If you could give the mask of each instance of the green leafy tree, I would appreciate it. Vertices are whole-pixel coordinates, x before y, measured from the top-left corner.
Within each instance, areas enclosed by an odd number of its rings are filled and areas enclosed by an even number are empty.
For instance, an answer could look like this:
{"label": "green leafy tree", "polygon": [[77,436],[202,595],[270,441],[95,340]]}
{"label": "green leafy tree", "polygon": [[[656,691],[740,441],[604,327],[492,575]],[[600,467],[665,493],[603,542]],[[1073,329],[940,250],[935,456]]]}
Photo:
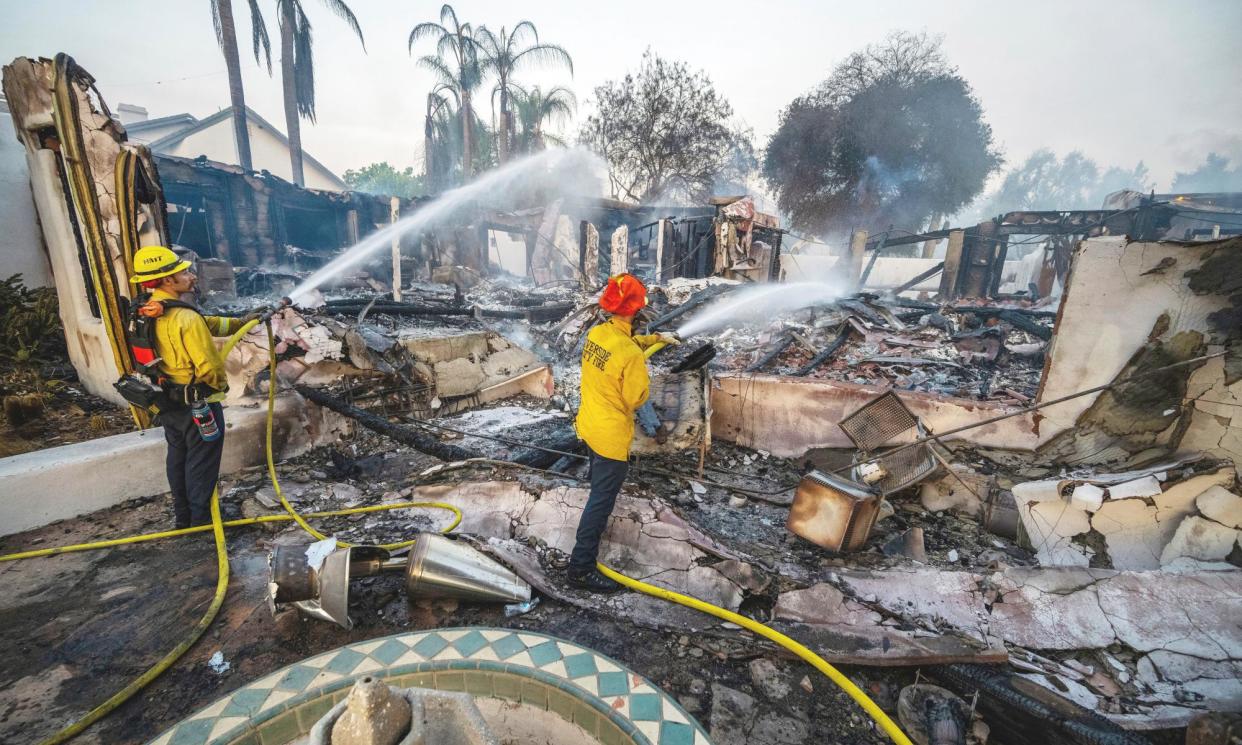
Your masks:
{"label": "green leafy tree", "polygon": [[343,174],[343,180],[354,190],[372,194],[410,198],[426,195],[426,190],[423,175],[414,173],[412,166],[398,171],[386,161],[372,164],[356,170],[350,169]]}
{"label": "green leafy tree", "polygon": [[766,145],[762,174],[776,195],[779,206],[797,229],[819,234],[854,227],[919,229],[934,215],[952,214],[975,198],[1001,162],[980,104],[965,80],[944,60],[939,40],[923,34],[896,33],[884,41],[849,56],[816,90],[793,101],[782,113],[779,128]]}
{"label": "green leafy tree", "polygon": [[520,155],[545,150],[548,143],[562,147],[566,145],[563,139],[546,131],[545,125],[571,120],[577,105],[576,96],[568,89],[559,85],[544,92],[538,85],[528,90],[517,88],[514,97],[516,129],[512,150]]}
{"label": "green leafy tree", "polygon": [[[232,8],[232,0],[210,0],[210,4],[214,29],[226,63],[235,139],[237,145],[240,164],[245,170],[254,170],[249,138],[237,38]],[[272,66],[270,41],[261,11],[256,0],[248,0],[250,10],[253,48],[256,61],[261,64],[265,61],[270,75]]]}
{"label": "green leafy tree", "polygon": [[593,91],[597,111],[585,120],[578,137],[581,143],[593,149],[607,162],[613,196],[642,203],[655,198],[700,201],[711,195],[719,179],[736,163],[735,155],[750,146],[740,142],[746,134],[728,124],[734,110],[703,71],[691,72],[684,62],[668,61],[648,49],[636,75],[628,74],[622,79],[606,82]]}
{"label": "green leafy tree", "polygon": [[436,53],[418,57],[418,64],[433,73],[437,79],[437,88],[449,88],[455,93],[461,137],[461,171],[463,180],[469,180],[473,172],[478,129],[473,104],[473,94],[482,82],[483,70],[480,62],[479,47],[471,24],[461,22],[452,6],[446,3],[440,9],[440,22],[424,22],[415,26],[408,37],[408,50],[412,55],[416,43],[425,39],[434,40]]}
{"label": "green leafy tree", "polygon": [[[283,98],[293,181],[300,186],[304,185],[303,154],[300,133],[300,117],[315,122],[315,95],[312,28],[301,0],[277,0],[281,45],[281,61]],[[356,17],[342,0],[323,0],[325,5],[345,22],[357,36],[365,49],[365,41]]]}
{"label": "green leafy tree", "polygon": [[559,45],[540,42],[537,29],[531,21],[520,21],[509,33],[504,26],[496,34],[485,26],[478,29],[476,36],[483,72],[493,74],[497,80],[493,93],[493,106],[498,97],[500,115],[497,130],[498,161],[503,164],[507,161],[512,150],[516,126],[511,105],[517,86],[513,78],[521,71],[532,66],[548,67],[561,64],[573,72],[572,59],[567,51]]}

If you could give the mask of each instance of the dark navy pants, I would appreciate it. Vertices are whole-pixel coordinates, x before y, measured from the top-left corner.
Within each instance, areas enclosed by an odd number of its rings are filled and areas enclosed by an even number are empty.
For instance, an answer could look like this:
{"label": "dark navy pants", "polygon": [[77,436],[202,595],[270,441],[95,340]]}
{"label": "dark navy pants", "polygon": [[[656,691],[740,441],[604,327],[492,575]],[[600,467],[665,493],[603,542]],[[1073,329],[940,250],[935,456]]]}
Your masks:
{"label": "dark navy pants", "polygon": [[218,479],[224,440],[224,420],[220,403],[210,403],[210,408],[222,433],[220,437],[210,442],[203,441],[189,408],[161,411],[159,423],[163,426],[167,444],[166,472],[174,503],[175,525],[179,528],[210,524],[210,500]]}
{"label": "dark navy pants", "polygon": [[605,530],[628,470],[628,461],[621,461],[605,458],[588,449],[590,456],[590,495],[582,513],[576,535],[576,542],[570,558],[569,571],[573,573],[584,573],[595,568],[602,534]]}

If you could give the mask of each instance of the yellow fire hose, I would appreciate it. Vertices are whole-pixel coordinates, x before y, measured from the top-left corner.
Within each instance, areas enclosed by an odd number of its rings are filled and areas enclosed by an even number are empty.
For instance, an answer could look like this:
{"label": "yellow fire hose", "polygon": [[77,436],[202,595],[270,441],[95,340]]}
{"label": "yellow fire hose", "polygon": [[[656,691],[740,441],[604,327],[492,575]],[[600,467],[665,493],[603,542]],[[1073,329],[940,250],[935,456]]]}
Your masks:
{"label": "yellow fire hose", "polygon": [[[210,607],[186,638],[152,667],[102,704],[74,723],[40,744],[49,745],[65,742],[114,709],[161,674],[198,640],[210,625],[222,604],[228,583],[229,571],[223,528],[269,522],[293,520],[308,533],[323,541],[325,536],[310,526],[283,496],[275,470],[272,443],[276,373],[274,337],[269,321],[267,325],[270,373],[266,435],[266,457],[269,475],[278,498],[288,514],[221,522],[217,492],[213,492],[211,503],[212,525],[39,550],[0,556],[0,562],[102,548],[212,530],[215,538],[219,575],[216,592]],[[621,574],[602,564],[596,564],[602,573],[630,589],[703,612],[745,628],[778,644],[812,665],[857,702],[897,745],[912,745],[911,741],[890,717],[859,688],[829,663],[795,640],[754,620],[695,598],[642,582]],[[455,520],[443,532],[449,532],[461,522],[462,512],[454,506],[436,502],[409,502],[310,514],[312,518],[414,507],[432,507],[455,512]],[[232,336],[224,346],[224,356],[259,321],[252,321]],[[384,545],[388,549],[412,545],[412,541]],[[652,346],[647,357],[665,345]],[[338,542],[338,546],[347,547],[352,544]]]}

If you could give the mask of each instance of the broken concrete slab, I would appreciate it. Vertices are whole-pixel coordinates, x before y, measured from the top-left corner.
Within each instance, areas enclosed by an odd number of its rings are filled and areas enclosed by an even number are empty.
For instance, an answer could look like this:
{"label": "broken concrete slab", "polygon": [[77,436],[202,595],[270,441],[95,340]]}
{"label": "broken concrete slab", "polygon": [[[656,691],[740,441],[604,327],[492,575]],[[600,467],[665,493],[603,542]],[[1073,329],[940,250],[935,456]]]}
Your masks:
{"label": "broken concrete slab", "polygon": [[1227,527],[1238,529],[1242,528],[1242,497],[1235,494],[1220,486],[1213,486],[1196,497],[1196,507],[1202,515]]}
{"label": "broken concrete slab", "polygon": [[1050,568],[1034,569],[1012,568],[994,577],[1001,595],[991,610],[991,631],[1014,645],[1036,649],[1082,649],[1103,648],[1115,642],[1116,634],[1106,619],[1102,618],[1094,587],[1096,582],[1113,574],[1107,571],[1082,568]]}
{"label": "broken concrete slab", "polygon": [[[683,526],[661,520],[658,507],[652,501],[621,494],[618,499],[601,545],[600,560],[622,572],[667,589],[694,595],[706,601],[735,611],[741,600],[741,589],[713,567],[700,565],[709,555],[691,543],[689,531]],[[578,522],[589,494],[585,489],[559,487],[542,493],[523,521],[515,527],[514,536],[519,539],[535,538],[566,554],[572,551]]]}
{"label": "broken concrete slab", "polygon": [[420,486],[411,491],[407,501],[440,502],[453,505],[462,510],[462,521],[455,531],[487,537],[508,538],[513,536],[516,525],[527,519],[539,496],[526,491],[519,482],[484,481]]}
{"label": "broken concrete slab", "polygon": [[778,599],[773,611],[773,618],[815,625],[843,624],[859,626],[873,624],[877,625],[884,619],[881,615],[854,600],[847,600],[842,592],[832,585],[822,582],[806,589],[789,591],[781,594]]}
{"label": "broken concrete slab", "polygon": [[1119,641],[1138,651],[1149,652],[1161,649],[1210,660],[1242,660],[1242,628],[1236,621],[1242,617],[1242,572],[1203,572],[1193,575],[1158,573],[1120,572],[1097,583],[1095,587],[1101,611],[1114,630]]}
{"label": "broken concrete slab", "polygon": [[1087,532],[1091,527],[1089,515],[1086,510],[1077,508],[1061,500],[1058,493],[1057,498],[1044,501],[1018,501],[1018,515],[1030,546],[1043,566],[1087,566],[1090,560],[1089,549],[1071,542],[1074,537]]}
{"label": "broken concrete slab", "polygon": [[1161,680],[1182,683],[1204,678],[1211,679],[1235,679],[1242,680],[1242,660],[1211,661],[1196,657],[1161,649],[1147,653],[1146,658]]}
{"label": "broken concrete slab", "polygon": [[1094,512],[1099,509],[1103,502],[1105,493],[1104,489],[1089,483],[1084,483],[1076,486],[1073,490],[1070,500],[1071,506],[1090,512]]}
{"label": "broken concrete slab", "polygon": [[845,572],[840,575],[842,584],[857,597],[876,604],[885,611],[907,620],[922,618],[930,619],[938,626],[950,626],[981,641],[987,640],[987,616],[981,595],[978,590],[978,576],[968,572],[943,571],[928,569],[897,569],[880,572]]}
{"label": "broken concrete slab", "polygon": [[1211,473],[1199,475],[1167,486],[1165,490],[1150,500],[1141,498],[1111,499],[1104,503],[1091,518],[1091,526],[1104,536],[1113,568],[1127,570],[1156,569],[1179,557],[1171,554],[1167,559],[1161,560],[1166,548],[1173,539],[1182,521],[1195,512],[1198,497],[1213,488],[1223,489],[1234,482],[1233,468],[1222,468]]}
{"label": "broken concrete slab", "polygon": [[1129,569],[1156,569],[1160,567],[1160,556],[1167,541],[1165,534],[1169,531],[1161,525],[1157,518],[1158,509],[1141,499],[1123,499],[1104,503],[1091,519],[1091,526],[1104,536],[1109,556],[1114,568]]}
{"label": "broken concrete slab", "polygon": [[1192,515],[1182,520],[1173,536],[1163,549],[1159,559],[1162,565],[1184,557],[1206,562],[1222,560],[1230,554],[1242,536],[1242,532],[1196,515]]}
{"label": "broken concrete slab", "polygon": [[1109,486],[1107,490],[1109,499],[1123,499],[1135,497],[1153,497],[1161,494],[1163,490],[1160,482],[1153,474],[1141,478]]}

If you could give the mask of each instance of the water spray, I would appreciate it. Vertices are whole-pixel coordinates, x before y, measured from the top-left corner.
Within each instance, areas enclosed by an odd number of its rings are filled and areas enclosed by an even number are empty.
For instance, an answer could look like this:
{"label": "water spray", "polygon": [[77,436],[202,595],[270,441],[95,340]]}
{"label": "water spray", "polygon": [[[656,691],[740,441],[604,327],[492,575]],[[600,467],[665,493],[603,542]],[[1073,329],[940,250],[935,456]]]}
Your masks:
{"label": "water spray", "polygon": [[678,327],[676,335],[683,339],[709,331],[714,331],[732,322],[770,319],[776,315],[833,302],[850,292],[841,284],[829,282],[798,282],[794,283],[766,283],[732,293],[726,298],[716,302]]}
{"label": "water spray", "polygon": [[368,236],[313,273],[289,294],[290,302],[299,302],[309,293],[344,272],[364,262],[379,250],[390,246],[392,242],[406,235],[424,231],[457,216],[464,208],[482,201],[499,202],[509,207],[517,203],[516,197],[535,189],[572,191],[564,187],[566,183],[572,184],[594,174],[602,164],[597,156],[585,150],[576,148],[571,150],[553,149],[519,159],[487,173],[471,183],[450,191],[419,207],[416,212]]}

